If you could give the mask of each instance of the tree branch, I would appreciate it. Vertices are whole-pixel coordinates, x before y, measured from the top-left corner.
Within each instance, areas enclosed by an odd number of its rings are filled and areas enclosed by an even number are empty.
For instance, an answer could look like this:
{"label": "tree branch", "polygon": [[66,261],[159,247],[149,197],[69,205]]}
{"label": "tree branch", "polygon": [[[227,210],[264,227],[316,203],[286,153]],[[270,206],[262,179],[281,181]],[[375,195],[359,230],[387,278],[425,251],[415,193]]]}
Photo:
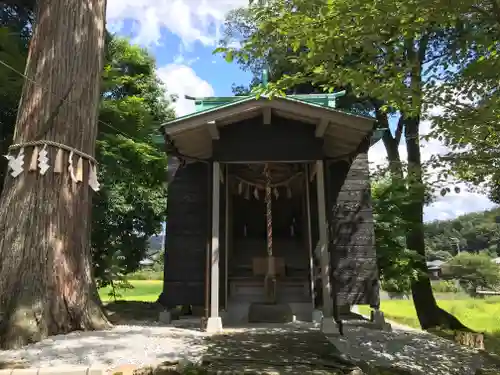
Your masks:
{"label": "tree branch", "polygon": [[404,118],[402,114],[401,115],[398,121],[398,123],[396,129],[394,139],[395,137],[395,142],[399,145],[403,131],[404,127]]}

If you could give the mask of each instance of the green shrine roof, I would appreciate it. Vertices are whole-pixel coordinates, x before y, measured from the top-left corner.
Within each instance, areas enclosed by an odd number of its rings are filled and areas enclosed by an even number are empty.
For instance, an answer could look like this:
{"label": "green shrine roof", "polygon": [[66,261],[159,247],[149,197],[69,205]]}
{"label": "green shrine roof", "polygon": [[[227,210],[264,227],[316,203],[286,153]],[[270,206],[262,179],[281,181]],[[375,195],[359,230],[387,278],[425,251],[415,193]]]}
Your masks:
{"label": "green shrine roof", "polygon": [[[162,125],[161,130],[180,121],[201,115],[205,113],[214,111],[244,102],[255,100],[255,96],[243,96],[221,97],[201,97],[197,98],[186,96],[186,99],[194,100],[195,104],[195,112],[182,116],[178,117],[171,121]],[[336,99],[346,94],[344,90],[333,94],[313,94],[291,95],[284,98],[290,101],[295,101],[309,104],[313,106],[317,106],[345,113],[355,117],[359,117],[373,120],[372,118],[351,113],[347,111],[342,111],[336,108]],[[371,145],[373,145],[380,140],[387,129],[377,129],[373,132]],[[159,135],[154,137],[157,144],[163,144],[165,139]]]}
{"label": "green shrine roof", "polygon": [[[199,97],[201,98],[185,97],[195,101],[195,113],[180,117],[178,119],[191,116],[220,107],[233,104],[250,99],[254,99],[254,96],[234,96],[230,97]],[[340,92],[329,94],[308,94],[288,95],[286,98],[300,101],[315,105],[322,106],[328,108],[336,108],[336,99],[345,95],[347,91],[340,91]],[[388,129],[376,129],[373,133],[371,141],[372,146],[380,140]],[[354,115],[347,111],[344,112]]]}
{"label": "green shrine roof", "polygon": [[[242,101],[256,98],[253,96],[234,96],[232,97],[216,97],[194,98],[195,102],[195,113],[201,112]],[[345,95],[345,91],[331,94],[315,94],[293,95],[286,96],[286,98],[302,101],[310,104],[317,105],[329,108],[336,108],[336,98]]]}
{"label": "green shrine roof", "polygon": [[[162,125],[161,132],[167,135],[175,146],[184,155],[192,154],[196,158],[209,158],[212,151],[211,140],[219,137],[219,128],[268,112],[270,118],[271,112],[282,117],[316,125],[316,136],[325,138],[324,152],[326,157],[333,157],[339,153],[341,149],[345,151],[349,149],[354,151],[363,137],[371,133],[371,146],[382,138],[387,129],[373,129],[375,122],[375,118],[360,115],[336,108],[337,98],[345,95],[345,91],[329,94],[314,94],[281,96],[270,98],[262,96],[202,97],[197,98],[186,96],[186,99],[193,100],[195,105],[195,112],[190,114],[178,117]],[[155,140],[159,144],[165,143],[163,138],[160,134]]]}

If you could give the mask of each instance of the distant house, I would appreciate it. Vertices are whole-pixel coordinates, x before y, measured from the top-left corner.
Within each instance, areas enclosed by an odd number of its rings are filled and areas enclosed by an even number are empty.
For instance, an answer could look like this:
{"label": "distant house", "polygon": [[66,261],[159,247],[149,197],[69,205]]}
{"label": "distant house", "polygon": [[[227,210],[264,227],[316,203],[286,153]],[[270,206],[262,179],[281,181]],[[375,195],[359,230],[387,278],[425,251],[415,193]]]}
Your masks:
{"label": "distant house", "polygon": [[142,266],[145,267],[151,267],[155,262],[151,259],[146,258],[142,260],[138,263]]}
{"label": "distant house", "polygon": [[164,237],[165,237],[164,233],[159,235],[155,235],[150,237],[149,242],[149,247],[145,258],[139,262],[140,266],[145,267],[150,267],[155,264],[155,260],[159,253],[163,251]]}
{"label": "distant house", "polygon": [[442,276],[442,267],[445,262],[440,260],[433,260],[435,261],[430,261],[426,262],[429,274],[429,277],[433,280],[437,280],[441,278]]}
{"label": "distant house", "polygon": [[500,257],[498,257],[493,259],[492,258],[492,262],[496,263],[496,264],[500,265]]}

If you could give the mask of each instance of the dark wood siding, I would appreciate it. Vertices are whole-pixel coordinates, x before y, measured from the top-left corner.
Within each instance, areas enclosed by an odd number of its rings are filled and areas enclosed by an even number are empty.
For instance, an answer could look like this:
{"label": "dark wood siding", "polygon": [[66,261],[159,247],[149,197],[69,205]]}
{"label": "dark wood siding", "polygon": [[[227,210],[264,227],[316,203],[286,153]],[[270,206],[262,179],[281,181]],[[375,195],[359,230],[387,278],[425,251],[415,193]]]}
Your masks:
{"label": "dark wood siding", "polygon": [[208,193],[209,169],[205,163],[194,163],[178,170],[168,189],[167,226],[163,292],[159,300],[161,304],[169,308],[179,305],[204,305],[205,260],[209,225],[208,214],[209,204]]}
{"label": "dark wood siding", "polygon": [[323,159],[323,139],[315,137],[315,126],[292,120],[273,116],[271,125],[264,125],[261,117],[249,119],[220,128],[220,140],[213,140],[213,159],[226,162],[239,161],[257,162],[262,161],[291,161],[314,160]]}
{"label": "dark wood siding", "polygon": [[368,158],[366,152],[361,152],[351,165],[348,161],[329,162],[327,170],[327,196],[329,231],[332,279],[334,299],[337,306],[359,304],[369,304],[376,307],[379,303],[379,287],[374,236],[374,228],[370,187]]}

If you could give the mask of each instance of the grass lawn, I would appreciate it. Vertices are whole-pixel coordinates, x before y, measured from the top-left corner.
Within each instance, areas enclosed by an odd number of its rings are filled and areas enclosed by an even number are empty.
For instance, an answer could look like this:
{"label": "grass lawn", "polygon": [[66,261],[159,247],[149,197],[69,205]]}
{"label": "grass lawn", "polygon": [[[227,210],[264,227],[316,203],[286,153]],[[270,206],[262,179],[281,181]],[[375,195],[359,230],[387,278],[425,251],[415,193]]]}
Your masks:
{"label": "grass lawn", "polygon": [[[442,308],[455,316],[465,325],[475,331],[485,333],[485,345],[487,350],[493,353],[500,355],[500,297],[491,297],[483,299],[474,299],[470,298],[438,300],[438,305]],[[381,302],[381,309],[387,319],[415,328],[420,328],[413,301],[409,300],[385,300]],[[359,309],[362,314],[369,315],[369,306],[360,306]],[[440,332],[436,332],[438,335],[450,338],[450,333]]]}
{"label": "grass lawn", "polygon": [[[461,296],[459,300],[450,298],[438,300],[438,304],[444,309],[453,314],[467,326],[474,330],[481,332],[496,333],[500,331],[500,297],[493,297],[482,299],[474,299]],[[130,282],[135,288],[123,290],[119,289],[117,291],[120,295],[119,300],[148,302],[152,302],[156,301],[162,290],[162,280],[131,280]],[[383,300],[381,303],[381,308],[387,318],[396,322],[413,327],[420,328],[412,300]],[[99,293],[103,302],[113,302],[113,297],[109,296],[110,287],[99,289]],[[364,314],[369,315],[369,306],[360,306],[360,311]]]}
{"label": "grass lawn", "polygon": [[[469,298],[459,299],[437,300],[440,307],[454,315],[467,326],[476,331],[490,333],[494,333],[500,331],[500,298],[496,297],[481,299],[475,299]],[[385,300],[381,302],[381,309],[388,319],[416,328],[420,328],[412,300]],[[366,306],[360,306],[360,311],[364,314],[369,314],[369,308]]]}
{"label": "grass lawn", "polygon": [[[130,289],[117,289],[117,294],[121,295],[117,299],[121,300],[132,301],[151,302],[155,302],[160,294],[162,290],[163,283],[162,280],[129,280],[130,284],[132,284],[134,288]],[[104,303],[113,301],[113,297],[108,294],[111,290],[111,287],[106,287],[99,290],[99,294],[101,299]]]}

